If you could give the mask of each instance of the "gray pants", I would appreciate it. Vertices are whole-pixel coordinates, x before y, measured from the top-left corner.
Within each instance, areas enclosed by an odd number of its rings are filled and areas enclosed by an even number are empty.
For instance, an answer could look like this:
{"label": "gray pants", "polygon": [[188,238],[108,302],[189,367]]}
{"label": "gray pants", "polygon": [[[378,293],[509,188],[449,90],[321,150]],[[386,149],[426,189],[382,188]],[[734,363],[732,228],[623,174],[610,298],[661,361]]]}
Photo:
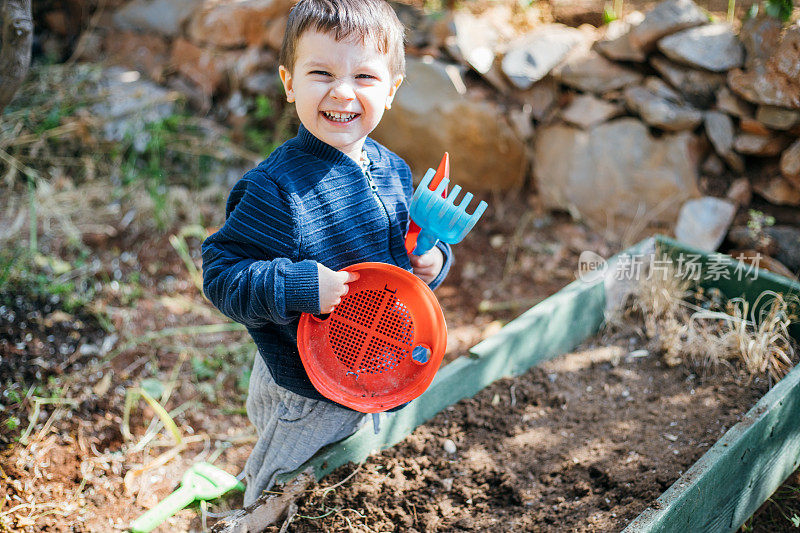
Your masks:
{"label": "gray pants", "polygon": [[324,401],[309,399],[278,386],[274,381],[260,354],[256,352],[246,405],[248,417],[255,426],[258,434],[258,439],[245,465],[246,483],[244,506],[250,505],[265,491],[272,487],[278,474],[291,472],[300,466],[326,445],[342,439],[354,433],[365,420],[364,414]]}

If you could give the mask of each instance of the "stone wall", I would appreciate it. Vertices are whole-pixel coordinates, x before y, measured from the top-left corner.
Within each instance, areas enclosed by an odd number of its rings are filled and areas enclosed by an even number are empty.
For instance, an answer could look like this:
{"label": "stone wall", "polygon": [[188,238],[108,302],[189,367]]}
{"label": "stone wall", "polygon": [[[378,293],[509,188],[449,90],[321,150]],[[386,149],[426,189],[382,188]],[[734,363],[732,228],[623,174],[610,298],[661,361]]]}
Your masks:
{"label": "stone wall", "polygon": [[[688,201],[710,195],[719,197],[725,217],[749,202],[752,192],[777,205],[800,207],[800,26],[761,15],[735,27],[714,19],[690,0],[665,0],[645,13],[635,12],[600,28],[585,24],[576,28],[550,22],[535,8],[521,9],[518,3],[463,4],[470,9],[431,16],[403,3],[394,6],[408,29],[408,75],[392,108],[373,135],[407,159],[417,175],[437,163],[445,149],[451,153],[453,179],[469,190],[512,190],[531,178],[547,207],[565,209],[598,227],[618,232],[654,224],[673,228],[682,208],[707,210],[707,204]],[[94,41],[96,54],[143,71],[154,80],[179,88],[207,109],[239,106],[238,115],[246,114],[255,94],[279,96],[276,57],[291,0],[132,0],[117,7],[101,24]]]}

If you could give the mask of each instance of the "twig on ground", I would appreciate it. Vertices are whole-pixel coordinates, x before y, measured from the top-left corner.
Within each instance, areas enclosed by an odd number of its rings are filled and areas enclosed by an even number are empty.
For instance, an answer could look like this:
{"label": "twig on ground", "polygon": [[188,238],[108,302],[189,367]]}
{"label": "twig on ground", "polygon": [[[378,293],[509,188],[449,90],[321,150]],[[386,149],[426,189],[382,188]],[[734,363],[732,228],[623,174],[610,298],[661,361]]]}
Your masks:
{"label": "twig on ground", "polygon": [[263,531],[267,526],[272,525],[282,518],[290,506],[314,481],[314,471],[310,468],[285,485],[283,493],[279,495],[270,494],[261,496],[255,503],[219,522],[212,527],[212,533],[253,533]]}
{"label": "twig on ground", "polygon": [[323,497],[328,493],[333,490],[340,486],[357,474],[364,464],[364,460],[357,465],[357,467],[349,475],[337,483],[329,487],[314,489],[322,492]]}

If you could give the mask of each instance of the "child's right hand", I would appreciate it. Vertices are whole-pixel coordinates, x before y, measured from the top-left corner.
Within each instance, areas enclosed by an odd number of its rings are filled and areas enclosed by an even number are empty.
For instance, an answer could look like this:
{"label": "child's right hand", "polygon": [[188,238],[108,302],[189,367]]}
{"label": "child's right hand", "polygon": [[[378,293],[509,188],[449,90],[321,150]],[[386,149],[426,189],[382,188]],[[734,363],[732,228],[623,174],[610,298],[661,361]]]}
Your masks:
{"label": "child's right hand", "polygon": [[317,262],[319,283],[319,294],[320,314],[326,314],[332,312],[335,307],[340,303],[342,298],[347,294],[349,289],[348,283],[355,281],[359,278],[359,274],[343,271],[334,271],[326,267],[320,263]]}

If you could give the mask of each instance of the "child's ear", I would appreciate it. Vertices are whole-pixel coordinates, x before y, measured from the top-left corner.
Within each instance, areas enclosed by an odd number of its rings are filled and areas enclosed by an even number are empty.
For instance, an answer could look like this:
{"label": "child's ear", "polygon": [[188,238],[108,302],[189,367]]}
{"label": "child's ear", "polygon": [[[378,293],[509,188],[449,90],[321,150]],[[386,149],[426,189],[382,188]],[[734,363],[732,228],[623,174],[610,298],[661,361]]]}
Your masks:
{"label": "child's ear", "polygon": [[293,88],[293,81],[291,72],[285,67],[281,64],[279,67],[279,75],[285,90],[286,96],[288,102],[294,102],[295,98]]}
{"label": "child's ear", "polygon": [[403,76],[397,76],[393,81],[390,87],[389,93],[385,105],[385,109],[390,109],[394,97],[397,91],[403,80]]}

